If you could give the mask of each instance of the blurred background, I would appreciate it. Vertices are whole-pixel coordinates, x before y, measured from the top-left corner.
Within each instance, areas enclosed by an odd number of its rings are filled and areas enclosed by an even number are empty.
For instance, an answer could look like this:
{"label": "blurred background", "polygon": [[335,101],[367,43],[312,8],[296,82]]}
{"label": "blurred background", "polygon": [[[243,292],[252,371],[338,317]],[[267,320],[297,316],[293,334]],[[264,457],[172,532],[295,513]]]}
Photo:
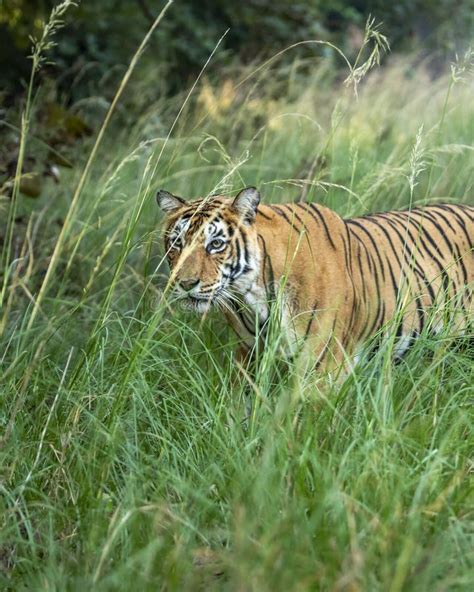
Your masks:
{"label": "blurred background", "polygon": [[[230,66],[268,57],[288,45],[302,40],[319,39],[331,41],[343,50],[350,59],[360,48],[365,23],[369,15],[382,24],[384,33],[390,41],[392,51],[422,51],[423,55],[429,54],[434,71],[457,52],[462,52],[472,34],[474,22],[473,3],[469,0],[400,0],[393,2],[378,0],[309,0],[305,1],[271,0],[250,0],[246,2],[229,2],[225,0],[177,0],[154,36],[143,67],[152,68],[156,76],[155,93],[177,91],[195,77],[223,33],[229,29],[220,51],[220,66]],[[44,77],[54,77],[63,100],[74,101],[95,93],[112,94],[115,83],[147,30],[165,4],[154,0],[103,0],[99,2],[83,1],[66,16],[68,26],[58,37],[58,44],[50,53],[51,65],[42,72]],[[55,3],[51,0],[1,0],[0,5],[0,89],[10,101],[21,93],[29,76],[30,36],[38,36]],[[288,57],[323,55],[325,50],[302,47]]]}
{"label": "blurred background", "polygon": [[[400,0],[396,2],[377,0],[309,0],[303,3],[280,0],[251,0],[247,2],[229,2],[225,0],[175,1],[152,38],[136,69],[131,87],[123,96],[114,122],[123,130],[152,108],[164,134],[177,113],[162,101],[175,97],[179,105],[221,37],[226,34],[190,102],[198,101],[205,110],[223,113],[236,108],[234,82],[247,67],[247,72],[293,44],[298,44],[278,57],[278,70],[265,90],[266,98],[275,99],[290,91],[277,80],[291,81],[296,93],[303,90],[307,77],[319,77],[324,86],[339,82],[347,76],[347,66],[332,46],[307,42],[311,40],[325,41],[339,47],[351,63],[363,63],[370,51],[364,41],[364,28],[370,16],[390,43],[390,52],[380,51],[382,65],[399,56],[409,56],[410,62],[406,76],[415,76],[420,63],[429,80],[436,80],[449,69],[449,62],[465,52],[472,38],[474,12],[471,0]],[[32,198],[40,196],[46,178],[57,179],[60,170],[52,167],[71,167],[72,161],[82,160],[76,148],[77,141],[92,136],[102,121],[133,54],[165,3],[152,0],[103,0],[72,3],[63,18],[65,26],[55,33],[34,81],[34,113],[30,123],[35,141],[30,144],[23,168],[21,193]],[[7,195],[16,167],[19,145],[20,116],[30,77],[32,39],[38,39],[55,4],[54,0],[0,0],[0,128],[3,138],[0,148],[0,197]],[[256,128],[265,120],[266,104],[254,122]],[[145,138],[157,131],[156,125],[146,131],[149,119],[143,128]],[[216,94],[211,88],[213,84],[220,86]]]}

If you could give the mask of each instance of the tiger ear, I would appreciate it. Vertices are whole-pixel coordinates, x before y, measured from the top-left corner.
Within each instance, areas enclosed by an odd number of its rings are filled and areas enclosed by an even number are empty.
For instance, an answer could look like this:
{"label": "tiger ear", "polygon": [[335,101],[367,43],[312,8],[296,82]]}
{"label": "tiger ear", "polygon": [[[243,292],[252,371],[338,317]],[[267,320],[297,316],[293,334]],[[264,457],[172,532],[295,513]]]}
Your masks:
{"label": "tiger ear", "polygon": [[157,203],[161,210],[165,212],[165,213],[169,213],[181,207],[186,203],[183,199],[172,194],[164,190],[159,190],[156,197]]}
{"label": "tiger ear", "polygon": [[238,194],[233,201],[232,208],[239,213],[244,220],[249,223],[254,221],[257,212],[257,208],[260,202],[260,194],[255,187],[247,187],[238,193]]}

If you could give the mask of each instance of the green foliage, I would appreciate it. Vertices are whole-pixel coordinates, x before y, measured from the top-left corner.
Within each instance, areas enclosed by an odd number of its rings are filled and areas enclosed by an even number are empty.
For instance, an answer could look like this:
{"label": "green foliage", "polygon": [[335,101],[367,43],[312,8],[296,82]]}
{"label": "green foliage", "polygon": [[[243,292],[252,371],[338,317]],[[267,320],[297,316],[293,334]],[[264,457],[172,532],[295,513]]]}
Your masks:
{"label": "green foliage", "polygon": [[[324,377],[311,373],[302,376],[294,365],[277,359],[275,339],[267,343],[252,381],[235,381],[232,338],[217,315],[205,322],[170,309],[161,292],[166,271],[162,261],[160,221],[153,195],[160,186],[190,198],[219,190],[232,193],[244,185],[258,185],[266,202],[288,201],[305,193],[347,216],[439,199],[472,203],[472,124],[474,113],[469,86],[445,74],[432,81],[424,66],[399,57],[359,82],[357,100],[334,66],[337,56],[333,50],[309,72],[303,60],[289,64],[277,59],[258,69],[235,67],[214,80],[202,78],[184,109],[182,94],[144,106],[143,97],[154,83],[155,71],[145,69],[128,90],[129,113],[121,113],[108,130],[64,235],[57,268],[33,323],[31,314],[91,145],[87,137],[68,147],[71,167],[34,202],[19,196],[10,271],[1,318],[0,428],[0,588],[7,590],[335,590],[469,590],[473,588],[472,531],[473,353],[468,343],[453,346],[448,332],[435,340],[425,334],[401,366],[388,363],[389,349],[366,361],[340,386],[329,387]],[[9,203],[1,201],[1,220],[6,220]]]}
{"label": "green foliage", "polygon": [[[369,14],[378,22],[383,22],[383,31],[390,40],[393,48],[412,48],[421,42],[425,48],[438,54],[452,56],[456,49],[459,53],[472,34],[472,16],[470,2],[419,0],[400,0],[394,4],[379,0],[314,0],[303,2],[291,2],[287,0],[253,0],[249,2],[229,2],[225,0],[175,1],[152,43],[148,58],[156,69],[158,90],[163,90],[162,76],[166,74],[165,91],[173,94],[198,73],[223,33],[229,29],[224,42],[222,60],[227,65],[236,59],[246,62],[269,56],[291,44],[310,39],[325,39],[336,43],[351,56],[358,51],[359,37]],[[51,56],[55,71],[62,73],[58,84],[68,99],[78,100],[95,93],[109,96],[118,76],[163,5],[145,0],[102,0],[98,2],[83,1],[68,17],[68,29],[61,37],[61,42]],[[3,0],[0,21],[0,75],[9,88],[21,89],[21,78],[26,78],[30,35],[38,32],[56,2],[50,0]],[[290,63],[296,55],[314,56],[314,47],[299,47],[287,58]]]}

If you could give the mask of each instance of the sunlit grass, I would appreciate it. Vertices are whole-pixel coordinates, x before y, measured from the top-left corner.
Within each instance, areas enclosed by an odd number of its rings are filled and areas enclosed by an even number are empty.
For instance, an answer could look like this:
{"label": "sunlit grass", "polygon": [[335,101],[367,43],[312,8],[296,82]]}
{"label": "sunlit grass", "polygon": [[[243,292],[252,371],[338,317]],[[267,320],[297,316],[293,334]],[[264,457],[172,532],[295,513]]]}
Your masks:
{"label": "sunlit grass", "polygon": [[1,501],[0,582],[4,589],[65,590],[197,589],[288,590],[470,590],[474,586],[472,473],[474,368],[472,344],[451,345],[448,333],[434,340],[424,336],[400,365],[388,363],[389,350],[364,363],[342,384],[330,388],[314,373],[300,375],[297,364],[277,360],[277,335],[261,353],[253,377],[236,379],[232,351],[236,341],[217,314],[203,322],[170,307],[161,296],[166,274],[160,243],[160,219],[153,197],[160,186],[186,197],[204,196],[216,190],[232,193],[244,185],[258,185],[266,202],[288,201],[304,194],[348,216],[441,199],[473,204],[473,125],[472,80],[454,81],[449,74],[431,81],[423,65],[395,59],[360,82],[357,97],[330,63],[295,62],[291,69],[276,62],[214,82],[201,79],[167,142],[168,131],[186,96],[160,101],[132,120],[113,125],[106,131],[60,243],[49,285],[33,319],[32,312],[61,229],[54,221],[65,219],[91,146],[78,146],[75,170],[65,173],[59,187],[51,185],[33,209],[19,199],[17,208],[31,214],[31,230],[17,229],[20,247],[6,294],[9,305],[2,345],[0,472]]}

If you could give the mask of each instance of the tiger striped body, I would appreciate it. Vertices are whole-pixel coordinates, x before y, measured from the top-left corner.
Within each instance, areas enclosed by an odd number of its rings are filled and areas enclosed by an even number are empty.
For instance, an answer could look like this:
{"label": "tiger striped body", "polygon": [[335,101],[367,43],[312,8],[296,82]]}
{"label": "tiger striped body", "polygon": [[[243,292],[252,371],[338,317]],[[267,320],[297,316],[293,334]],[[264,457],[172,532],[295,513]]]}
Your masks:
{"label": "tiger striped body", "polygon": [[220,305],[227,319],[241,339],[244,351],[250,351],[258,340],[264,340],[269,318],[276,306],[287,351],[293,353],[303,350],[311,362],[325,369],[338,367],[349,359],[356,359],[360,347],[374,335],[393,338],[395,356],[401,356],[421,332],[438,333],[448,322],[455,333],[463,333],[474,320],[474,208],[463,205],[439,204],[405,211],[382,213],[344,220],[331,210],[317,204],[299,203],[259,206],[259,193],[248,187],[233,200],[219,196],[188,203],[165,192],[158,193],[158,202],[168,214],[165,243],[172,272],[171,281],[179,298],[200,312],[206,312],[212,304]]}

